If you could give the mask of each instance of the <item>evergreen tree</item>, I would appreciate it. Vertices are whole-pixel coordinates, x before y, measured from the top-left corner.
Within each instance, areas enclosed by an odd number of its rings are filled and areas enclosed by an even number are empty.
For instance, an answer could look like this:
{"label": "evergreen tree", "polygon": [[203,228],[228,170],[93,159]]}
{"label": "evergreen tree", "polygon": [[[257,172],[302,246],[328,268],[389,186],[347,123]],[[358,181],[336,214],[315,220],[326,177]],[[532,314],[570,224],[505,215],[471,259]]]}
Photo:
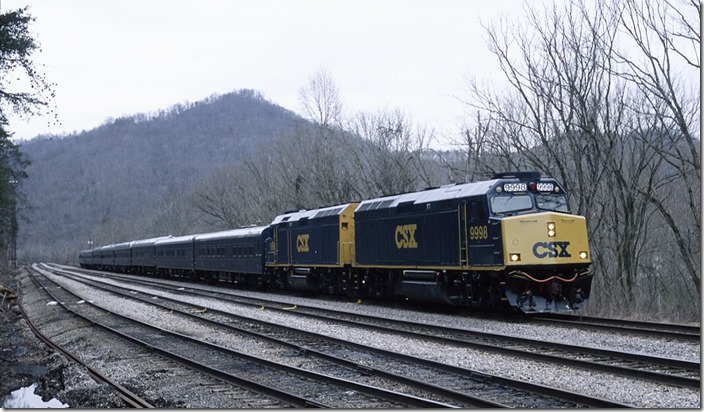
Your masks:
{"label": "evergreen tree", "polygon": [[[34,52],[39,50],[39,45],[31,35],[29,31],[29,24],[35,20],[28,12],[28,7],[0,14],[0,123],[3,128],[7,128],[9,110],[24,117],[28,117],[35,114],[39,110],[48,108],[49,102],[54,96],[51,84],[47,82],[43,75],[36,70],[31,57]],[[31,91],[23,90],[17,87],[26,87],[26,83],[21,84],[21,80],[28,80]]]}
{"label": "evergreen tree", "polygon": [[[34,20],[26,8],[0,13],[0,246],[8,249],[8,260],[15,260],[15,242],[17,231],[18,186],[27,176],[24,170],[28,164],[17,146],[9,139],[13,136],[9,129],[9,115],[13,113],[25,118],[35,115],[37,111],[49,108],[49,102],[54,96],[52,86],[35,68],[30,56],[40,48],[29,32],[30,23]],[[29,84],[29,90],[23,90]]]}

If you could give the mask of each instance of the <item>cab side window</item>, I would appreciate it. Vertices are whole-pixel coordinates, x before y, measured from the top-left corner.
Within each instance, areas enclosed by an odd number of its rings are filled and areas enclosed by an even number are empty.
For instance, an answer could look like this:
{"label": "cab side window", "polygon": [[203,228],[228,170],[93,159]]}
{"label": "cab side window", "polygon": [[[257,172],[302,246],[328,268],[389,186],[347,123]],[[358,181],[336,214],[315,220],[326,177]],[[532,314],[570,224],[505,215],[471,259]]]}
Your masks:
{"label": "cab side window", "polygon": [[470,202],[470,222],[485,222],[487,219],[487,213],[485,204],[482,199],[477,199]]}

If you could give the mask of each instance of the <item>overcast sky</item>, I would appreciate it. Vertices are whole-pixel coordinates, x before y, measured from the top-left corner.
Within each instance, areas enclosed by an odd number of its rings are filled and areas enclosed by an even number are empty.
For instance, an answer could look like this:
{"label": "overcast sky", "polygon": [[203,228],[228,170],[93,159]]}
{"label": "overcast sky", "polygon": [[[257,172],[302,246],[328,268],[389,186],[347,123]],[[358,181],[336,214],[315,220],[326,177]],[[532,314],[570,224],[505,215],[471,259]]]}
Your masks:
{"label": "overcast sky", "polygon": [[454,130],[464,108],[454,96],[462,96],[468,75],[481,78],[497,69],[496,58],[488,52],[480,19],[486,22],[522,8],[520,0],[128,0],[0,0],[0,11],[5,12],[29,5],[31,15],[37,19],[30,28],[43,49],[33,59],[55,85],[56,104],[61,125],[49,124],[49,118],[11,119],[10,129],[17,138],[28,138],[45,133],[60,134],[92,129],[110,118],[155,111],[178,103],[198,101],[208,96],[245,88],[258,90],[270,101],[299,113],[298,91],[317,70],[324,68],[338,85],[347,113],[400,108],[415,121],[439,130]]}

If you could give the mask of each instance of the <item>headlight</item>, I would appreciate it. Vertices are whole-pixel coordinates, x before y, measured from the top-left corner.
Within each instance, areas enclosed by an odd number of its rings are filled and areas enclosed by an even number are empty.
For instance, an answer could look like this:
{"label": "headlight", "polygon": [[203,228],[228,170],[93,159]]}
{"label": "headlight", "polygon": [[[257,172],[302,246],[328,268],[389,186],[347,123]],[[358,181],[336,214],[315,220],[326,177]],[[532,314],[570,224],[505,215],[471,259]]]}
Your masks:
{"label": "headlight", "polygon": [[516,253],[512,253],[514,254],[510,254],[509,258],[511,262],[518,262],[522,259],[521,258],[520,254]]}
{"label": "headlight", "polygon": [[548,236],[551,237],[555,237],[556,235],[556,226],[554,222],[548,222],[547,226],[548,232]]}
{"label": "headlight", "polygon": [[580,251],[579,254],[580,259],[582,259],[584,260],[588,258],[588,252],[584,251]]}

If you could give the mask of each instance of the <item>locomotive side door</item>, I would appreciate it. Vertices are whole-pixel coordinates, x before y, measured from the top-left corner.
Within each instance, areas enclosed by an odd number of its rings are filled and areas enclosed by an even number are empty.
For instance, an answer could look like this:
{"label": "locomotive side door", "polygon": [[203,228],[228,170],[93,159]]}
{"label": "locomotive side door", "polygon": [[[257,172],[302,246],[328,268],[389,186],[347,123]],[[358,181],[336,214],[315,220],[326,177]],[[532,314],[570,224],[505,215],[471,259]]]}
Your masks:
{"label": "locomotive side door", "polygon": [[277,243],[276,239],[278,236],[277,230],[273,230],[271,237],[266,238],[264,246],[266,254],[266,258],[265,260],[266,264],[274,264],[278,263]]}
{"label": "locomotive side door", "polygon": [[469,259],[469,245],[467,231],[467,205],[466,201],[462,201],[458,206],[459,235],[460,245],[460,265],[464,266],[468,265]]}
{"label": "locomotive side door", "polygon": [[503,263],[501,237],[501,221],[498,219],[491,219],[487,211],[487,206],[483,197],[469,199],[467,222],[467,230],[468,234],[467,238],[469,246],[469,264],[472,266],[480,266],[484,267],[495,266],[501,266]]}

